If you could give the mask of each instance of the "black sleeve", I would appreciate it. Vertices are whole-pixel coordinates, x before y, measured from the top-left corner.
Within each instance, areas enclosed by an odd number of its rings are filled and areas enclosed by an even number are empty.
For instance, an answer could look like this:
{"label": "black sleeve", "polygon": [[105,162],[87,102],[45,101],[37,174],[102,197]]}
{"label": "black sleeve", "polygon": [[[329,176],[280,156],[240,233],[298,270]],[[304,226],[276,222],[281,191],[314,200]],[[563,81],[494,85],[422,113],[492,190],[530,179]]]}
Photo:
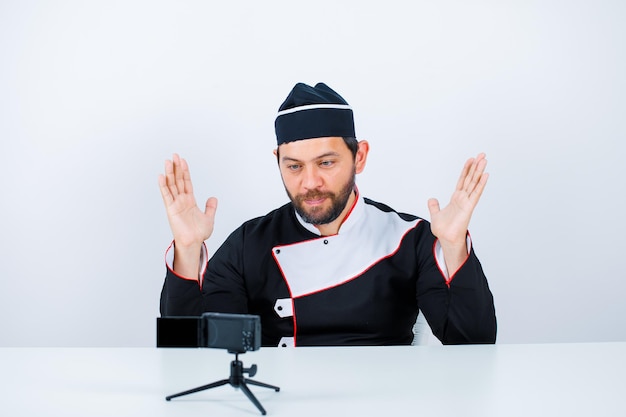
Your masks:
{"label": "black sleeve", "polygon": [[495,344],[497,327],[493,297],[480,263],[472,248],[467,260],[453,276],[451,281],[447,284],[438,267],[430,248],[428,256],[429,260],[424,263],[417,284],[417,296],[418,304],[434,334],[444,344]]}
{"label": "black sleeve", "polygon": [[160,301],[160,310],[161,316],[200,316],[203,312],[203,303],[201,290],[198,282],[182,278],[173,273],[168,267],[167,269],[166,278],[162,289]]}
{"label": "black sleeve", "polygon": [[244,228],[240,227],[232,233],[209,261],[204,277],[202,292],[204,300],[204,307],[206,311],[246,314],[248,313],[248,295],[245,283],[243,241],[244,243]]}
{"label": "black sleeve", "polygon": [[468,260],[453,277],[448,290],[449,294],[448,312],[443,334],[442,343],[447,344],[462,344],[475,343],[492,344],[496,342],[497,324],[493,297],[480,263],[472,249]]}
{"label": "black sleeve", "polygon": [[199,316],[206,312],[239,313],[244,314],[248,313],[247,294],[243,277],[243,257],[242,253],[243,229],[240,228],[233,232],[224,243],[209,260],[202,279],[202,287],[197,281],[181,278],[168,268],[161,295],[160,310],[162,316]]}

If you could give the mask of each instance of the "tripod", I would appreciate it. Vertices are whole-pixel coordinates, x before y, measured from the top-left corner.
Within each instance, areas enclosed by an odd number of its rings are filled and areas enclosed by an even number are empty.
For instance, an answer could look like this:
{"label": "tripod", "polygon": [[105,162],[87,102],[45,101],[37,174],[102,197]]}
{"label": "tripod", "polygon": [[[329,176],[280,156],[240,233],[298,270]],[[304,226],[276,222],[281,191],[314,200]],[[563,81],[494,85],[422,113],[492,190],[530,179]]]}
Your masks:
{"label": "tripod", "polygon": [[274,389],[277,393],[281,388],[271,385],[245,378],[243,373],[248,373],[251,378],[257,373],[257,367],[254,363],[250,368],[243,368],[243,363],[237,359],[240,352],[229,352],[230,353],[235,353],[235,360],[232,361],[230,367],[230,377],[227,379],[223,379],[212,383],[175,394],[166,397],[166,400],[169,401],[174,398],[201,391],[206,390],[228,384],[236,388],[240,388],[253,404],[258,408],[262,415],[266,415],[266,411],[261,404],[248,387],[247,384]]}

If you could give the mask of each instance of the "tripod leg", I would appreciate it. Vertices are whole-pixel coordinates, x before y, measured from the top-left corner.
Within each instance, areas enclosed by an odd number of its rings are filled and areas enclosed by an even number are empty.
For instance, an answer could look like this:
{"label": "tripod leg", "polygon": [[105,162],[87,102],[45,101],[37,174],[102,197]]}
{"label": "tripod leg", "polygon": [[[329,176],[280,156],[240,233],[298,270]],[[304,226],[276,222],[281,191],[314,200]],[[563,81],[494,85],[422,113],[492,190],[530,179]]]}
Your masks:
{"label": "tripod leg", "polygon": [[263,415],[267,415],[265,410],[262,406],[261,404],[247,386],[245,382],[242,381],[239,386],[246,396],[250,399]]}
{"label": "tripod leg", "polygon": [[229,382],[228,378],[223,380],[217,381],[213,383],[202,386],[195,388],[182,392],[165,397],[167,401],[169,401],[173,398],[174,398],[197,392],[210,389],[216,387],[224,385],[229,383]]}
{"label": "tripod leg", "polygon": [[245,379],[244,382],[245,382],[252,385],[268,388],[273,389],[277,392],[280,391],[280,388],[276,386],[271,385],[261,382],[249,379]]}

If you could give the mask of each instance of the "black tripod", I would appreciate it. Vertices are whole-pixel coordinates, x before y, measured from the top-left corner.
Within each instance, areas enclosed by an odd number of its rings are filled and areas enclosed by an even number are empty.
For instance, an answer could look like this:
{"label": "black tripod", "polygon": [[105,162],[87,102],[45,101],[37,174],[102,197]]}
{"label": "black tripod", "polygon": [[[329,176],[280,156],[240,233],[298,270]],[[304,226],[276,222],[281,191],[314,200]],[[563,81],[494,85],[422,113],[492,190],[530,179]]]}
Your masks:
{"label": "black tripod", "polygon": [[245,378],[243,373],[248,373],[251,378],[257,373],[257,367],[254,363],[250,368],[243,368],[243,363],[237,359],[240,352],[229,352],[235,354],[235,360],[231,362],[230,369],[230,376],[228,379],[224,379],[202,386],[172,395],[166,397],[166,400],[169,401],[174,398],[201,391],[206,390],[228,384],[236,388],[240,388],[244,393],[255,405],[263,415],[266,415],[266,411],[248,387],[247,384],[274,389],[277,393],[281,388],[271,385]]}

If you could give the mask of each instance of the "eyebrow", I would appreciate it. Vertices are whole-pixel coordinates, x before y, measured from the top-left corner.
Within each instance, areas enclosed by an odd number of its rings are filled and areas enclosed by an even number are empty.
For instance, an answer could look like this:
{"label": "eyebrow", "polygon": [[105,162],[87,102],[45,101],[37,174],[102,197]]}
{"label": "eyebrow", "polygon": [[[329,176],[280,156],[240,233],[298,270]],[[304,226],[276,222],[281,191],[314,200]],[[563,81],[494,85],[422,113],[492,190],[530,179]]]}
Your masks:
{"label": "eyebrow", "polygon": [[[325,158],[331,156],[336,157],[340,155],[338,152],[330,151],[315,157],[310,160],[313,161]],[[282,156],[281,158],[281,162],[302,162],[301,160],[287,156]]]}

